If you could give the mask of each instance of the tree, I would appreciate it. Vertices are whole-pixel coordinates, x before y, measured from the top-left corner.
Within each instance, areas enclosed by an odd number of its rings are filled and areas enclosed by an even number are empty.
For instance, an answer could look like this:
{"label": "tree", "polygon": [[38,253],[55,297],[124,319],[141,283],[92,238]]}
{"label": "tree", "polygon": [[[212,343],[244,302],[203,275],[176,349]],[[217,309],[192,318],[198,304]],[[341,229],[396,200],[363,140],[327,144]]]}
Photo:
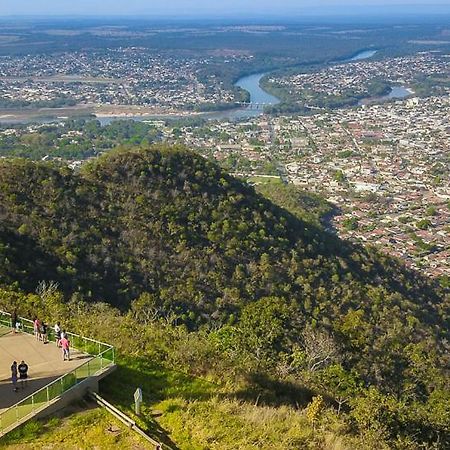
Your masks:
{"label": "tree", "polygon": [[141,294],[138,298],[132,302],[131,307],[131,313],[134,319],[139,323],[146,325],[157,321],[161,316],[161,308],[155,295],[146,292]]}
{"label": "tree", "polygon": [[323,410],[325,405],[324,404],[323,397],[320,395],[313,397],[312,401],[309,403],[306,409],[306,415],[309,422],[314,425],[318,420],[320,417],[320,415]]}
{"label": "tree", "polygon": [[358,374],[355,370],[345,370],[341,364],[332,364],[319,372],[317,376],[320,384],[320,387],[332,397],[333,397],[338,405],[338,414],[340,413],[343,405],[348,403],[352,397],[354,397],[362,390],[362,382]]}
{"label": "tree", "polygon": [[305,353],[308,371],[313,372],[327,366],[340,359],[340,352],[338,346],[332,337],[326,332],[313,329],[311,326],[307,326],[301,333],[301,345],[303,348]]}
{"label": "tree", "polygon": [[341,170],[337,170],[334,175],[334,178],[337,182],[342,184],[343,183],[346,181],[346,177],[343,171]]}
{"label": "tree", "polygon": [[397,402],[393,396],[383,394],[373,386],[368,389],[364,390],[361,395],[351,398],[350,403],[352,407],[351,416],[355,421],[360,431],[365,434],[370,442],[374,443],[378,440],[388,440],[400,432],[399,415],[405,413],[403,404]]}
{"label": "tree", "polygon": [[252,303],[243,308],[239,324],[239,328],[242,333],[242,340],[241,345],[254,356],[259,363],[266,362],[272,362],[278,352],[286,350],[289,325],[291,315],[291,311],[285,300],[275,297],[266,297]]}

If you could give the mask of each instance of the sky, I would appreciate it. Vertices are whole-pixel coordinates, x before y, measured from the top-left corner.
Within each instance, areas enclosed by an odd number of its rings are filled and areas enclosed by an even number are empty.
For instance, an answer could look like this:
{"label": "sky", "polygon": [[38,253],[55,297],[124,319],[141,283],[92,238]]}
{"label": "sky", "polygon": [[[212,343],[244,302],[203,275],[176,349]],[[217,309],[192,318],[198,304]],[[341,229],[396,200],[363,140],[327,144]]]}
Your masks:
{"label": "sky", "polygon": [[380,14],[403,10],[407,12],[450,13],[450,0],[318,0],[0,0],[0,16],[15,15],[27,16],[36,15],[123,15],[130,16],[134,15],[184,17],[198,17],[269,16],[290,16],[368,13],[373,14]]}

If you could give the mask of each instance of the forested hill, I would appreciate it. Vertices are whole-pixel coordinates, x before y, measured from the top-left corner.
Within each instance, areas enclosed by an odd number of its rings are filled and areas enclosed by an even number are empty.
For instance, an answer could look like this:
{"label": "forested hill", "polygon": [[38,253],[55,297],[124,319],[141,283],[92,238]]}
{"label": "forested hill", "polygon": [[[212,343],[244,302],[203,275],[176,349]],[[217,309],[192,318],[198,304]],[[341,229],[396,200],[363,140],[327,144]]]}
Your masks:
{"label": "forested hill", "polygon": [[33,290],[40,279],[57,280],[68,295],[78,292],[86,297],[124,307],[144,292],[152,293],[162,308],[174,310],[191,328],[209,321],[224,323],[237,314],[244,304],[269,296],[279,297],[295,305],[304,320],[314,320],[333,326],[347,316],[379,322],[390,321],[392,309],[401,312],[402,327],[416,320],[436,325],[440,321],[438,309],[442,295],[416,274],[408,271],[396,261],[371,250],[354,247],[291,215],[255,193],[252,188],[224,173],[215,165],[184,149],[154,148],[116,151],[86,166],[79,175],[64,167],[18,160],[0,162],[0,189],[1,283],[18,282],[24,289]]}
{"label": "forested hill", "polygon": [[440,300],[439,294],[417,275],[406,270],[398,262],[369,250],[355,247],[323,232],[313,224],[299,220],[255,193],[253,189],[224,173],[215,165],[184,149],[152,148],[147,150],[116,151],[87,166],[77,175],[66,167],[16,160],[0,162],[0,226],[2,267],[1,282],[18,281],[25,289],[34,289],[38,280],[51,279],[59,282],[67,294],[79,292],[86,296],[124,306],[143,292],[154,293],[164,306],[195,315],[200,322],[213,313],[216,320],[225,320],[244,303],[268,296],[279,296],[294,301],[308,317],[335,316],[351,308],[360,309],[380,296],[395,296],[392,301],[401,303],[402,298],[435,319],[435,306]]}
{"label": "forested hill", "polygon": [[167,305],[205,313],[222,310],[226,314],[241,303],[270,295],[295,298],[307,313],[318,314],[324,301],[352,296],[355,308],[366,297],[368,288],[384,288],[387,293],[398,293],[425,307],[439,301],[438,295],[422,279],[391,259],[360,248],[356,248],[325,233],[313,224],[303,222],[256,194],[253,189],[224,173],[215,165],[184,149],[154,148],[148,150],[117,151],[85,167],[79,175],[68,169],[49,164],[37,164],[19,160],[0,162],[0,212],[1,216],[2,255],[9,260],[1,274],[2,281],[21,280],[25,288],[32,288],[38,280],[51,278],[60,282],[67,293],[80,292],[93,298],[124,305],[144,291],[154,293]]}

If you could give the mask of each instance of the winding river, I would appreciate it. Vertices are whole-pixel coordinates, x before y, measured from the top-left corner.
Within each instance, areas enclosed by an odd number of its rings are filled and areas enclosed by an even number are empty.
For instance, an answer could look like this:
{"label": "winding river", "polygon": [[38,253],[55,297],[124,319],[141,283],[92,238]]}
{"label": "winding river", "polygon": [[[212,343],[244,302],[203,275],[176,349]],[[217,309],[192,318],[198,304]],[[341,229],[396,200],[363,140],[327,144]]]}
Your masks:
{"label": "winding river", "polygon": [[[223,111],[218,113],[212,113],[208,115],[209,118],[214,119],[223,119],[234,120],[255,117],[263,114],[263,108],[259,105],[275,105],[280,103],[280,99],[270,94],[261,88],[260,83],[262,78],[272,72],[265,72],[242,77],[234,84],[250,93],[250,105],[247,107],[234,110]],[[345,62],[359,61],[371,58],[376,54],[378,50],[363,50],[352,57],[344,61]]]}
{"label": "winding river", "polygon": [[[280,99],[270,94],[260,87],[261,78],[272,72],[263,72],[242,77],[234,84],[250,93],[250,105],[242,108],[202,114],[203,117],[212,120],[220,120],[224,119],[231,120],[240,120],[259,116],[263,114],[264,105],[275,105],[280,103]],[[394,86],[388,95],[381,97],[361,100],[359,104],[362,105],[381,102],[392,99],[400,99],[409,96],[412,92],[405,87],[401,86]],[[363,50],[343,62],[361,61],[373,57],[379,50]],[[55,121],[55,118],[47,118],[19,120],[6,120],[3,118],[0,122],[8,123],[19,123],[38,122],[45,123]],[[125,118],[140,121],[159,118],[165,119],[171,116],[151,115],[149,116],[127,117]],[[110,123],[115,120],[124,119],[124,117],[99,117],[98,119],[104,125]]]}
{"label": "winding river", "polygon": [[[271,72],[265,72],[243,77],[234,84],[249,92],[250,96],[250,105],[249,107],[236,110],[224,111],[218,114],[214,113],[210,117],[216,119],[240,119],[254,117],[263,114],[263,108],[255,106],[260,104],[273,105],[280,103],[280,100],[262,89],[260,85],[261,79]],[[362,105],[381,102],[393,99],[401,99],[407,97],[413,93],[405,87],[401,86],[393,86],[390,93],[382,97],[370,98],[361,100],[358,104]],[[379,50],[365,50],[361,51],[352,57],[342,62],[356,62],[372,58]]]}
{"label": "winding river", "polygon": [[246,107],[232,110],[222,111],[218,113],[213,113],[206,115],[211,119],[217,120],[222,119],[235,120],[255,117],[263,114],[264,105],[275,105],[281,102],[277,97],[270,94],[261,88],[260,82],[263,77],[270,72],[264,72],[242,77],[234,85],[247,91],[250,95],[250,104]]}

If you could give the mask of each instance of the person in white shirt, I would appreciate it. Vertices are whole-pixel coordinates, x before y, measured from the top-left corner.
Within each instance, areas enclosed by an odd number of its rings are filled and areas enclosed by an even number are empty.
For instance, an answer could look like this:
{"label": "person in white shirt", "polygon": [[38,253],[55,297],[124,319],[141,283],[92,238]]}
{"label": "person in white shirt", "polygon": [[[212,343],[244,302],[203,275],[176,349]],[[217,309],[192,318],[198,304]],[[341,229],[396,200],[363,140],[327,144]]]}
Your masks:
{"label": "person in white shirt", "polygon": [[61,329],[60,324],[61,323],[57,322],[54,327],[55,337],[57,347],[60,347],[61,333]]}

